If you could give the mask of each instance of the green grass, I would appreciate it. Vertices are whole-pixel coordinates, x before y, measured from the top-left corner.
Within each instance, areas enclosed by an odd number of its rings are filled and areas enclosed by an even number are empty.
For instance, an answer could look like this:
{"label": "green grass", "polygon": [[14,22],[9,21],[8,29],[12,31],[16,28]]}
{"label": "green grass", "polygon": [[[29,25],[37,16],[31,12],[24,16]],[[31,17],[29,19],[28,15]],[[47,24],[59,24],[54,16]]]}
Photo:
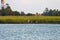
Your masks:
{"label": "green grass", "polygon": [[[60,23],[60,16],[0,16],[0,23],[56,23]],[[29,19],[29,22],[28,21]]]}

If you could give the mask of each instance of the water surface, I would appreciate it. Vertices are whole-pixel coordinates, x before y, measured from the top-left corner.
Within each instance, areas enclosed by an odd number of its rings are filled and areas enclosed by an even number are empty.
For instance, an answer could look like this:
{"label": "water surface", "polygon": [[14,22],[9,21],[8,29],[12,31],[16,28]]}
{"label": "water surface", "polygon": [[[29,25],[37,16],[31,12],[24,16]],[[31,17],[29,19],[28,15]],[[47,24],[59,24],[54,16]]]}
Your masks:
{"label": "water surface", "polygon": [[0,24],[0,40],[60,40],[60,24]]}

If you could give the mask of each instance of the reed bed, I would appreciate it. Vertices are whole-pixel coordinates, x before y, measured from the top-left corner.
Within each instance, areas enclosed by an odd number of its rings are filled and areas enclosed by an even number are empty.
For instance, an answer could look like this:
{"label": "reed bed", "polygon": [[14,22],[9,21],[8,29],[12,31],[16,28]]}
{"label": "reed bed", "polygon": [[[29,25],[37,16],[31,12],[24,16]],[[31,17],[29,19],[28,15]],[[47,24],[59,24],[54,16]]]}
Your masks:
{"label": "reed bed", "polygon": [[60,16],[0,16],[0,23],[12,23],[10,24],[15,23],[17,24],[18,23],[20,24],[25,23],[23,24],[28,23],[37,23],[35,24],[42,23],[60,23]]}

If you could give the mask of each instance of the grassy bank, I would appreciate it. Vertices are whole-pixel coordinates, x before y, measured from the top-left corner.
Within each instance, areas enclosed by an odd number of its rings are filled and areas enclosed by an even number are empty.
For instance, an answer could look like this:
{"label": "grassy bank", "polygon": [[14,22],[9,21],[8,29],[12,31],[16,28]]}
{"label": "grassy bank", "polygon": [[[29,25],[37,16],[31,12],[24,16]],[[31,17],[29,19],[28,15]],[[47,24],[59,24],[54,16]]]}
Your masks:
{"label": "grassy bank", "polygon": [[60,23],[60,16],[0,16],[0,23]]}

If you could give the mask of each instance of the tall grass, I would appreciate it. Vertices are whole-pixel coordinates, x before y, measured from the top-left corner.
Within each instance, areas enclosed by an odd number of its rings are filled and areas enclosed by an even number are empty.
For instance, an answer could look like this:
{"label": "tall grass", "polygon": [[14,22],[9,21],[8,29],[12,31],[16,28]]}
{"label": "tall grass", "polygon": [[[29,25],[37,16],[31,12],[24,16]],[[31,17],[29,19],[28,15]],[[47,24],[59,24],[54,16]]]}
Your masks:
{"label": "tall grass", "polygon": [[0,23],[60,23],[60,16],[0,16]]}

